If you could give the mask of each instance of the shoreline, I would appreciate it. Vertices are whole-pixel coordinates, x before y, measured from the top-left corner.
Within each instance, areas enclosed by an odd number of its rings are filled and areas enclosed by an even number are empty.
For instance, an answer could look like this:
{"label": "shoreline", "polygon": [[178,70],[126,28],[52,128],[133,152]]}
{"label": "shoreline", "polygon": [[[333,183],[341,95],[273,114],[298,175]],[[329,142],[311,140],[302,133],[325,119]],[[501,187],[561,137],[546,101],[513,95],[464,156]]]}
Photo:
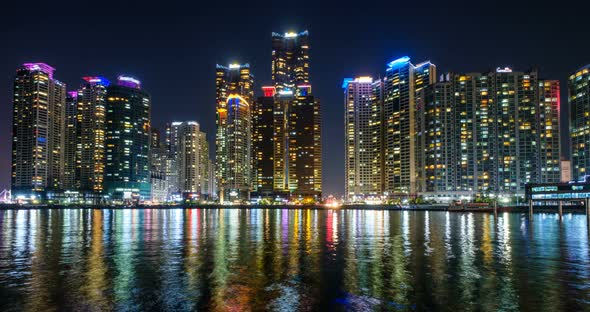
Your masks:
{"label": "shoreline", "polygon": [[[121,210],[147,210],[156,209],[161,210],[184,209],[270,209],[282,210],[285,209],[293,210],[297,209],[316,210],[371,210],[394,211],[445,211],[455,213],[473,212],[478,213],[494,213],[493,208],[481,208],[449,209],[449,205],[425,205],[401,207],[397,205],[344,205],[336,207],[317,205],[226,205],[216,204],[186,205],[128,206],[94,205],[30,205],[8,204],[0,204],[0,211],[5,210],[59,210],[82,209]],[[528,207],[524,206],[502,206],[497,209],[497,213],[528,213]],[[558,213],[558,209],[556,205],[554,206],[533,206],[534,213]],[[585,214],[585,209],[581,206],[575,206],[573,207],[564,207],[564,213],[577,213]]]}

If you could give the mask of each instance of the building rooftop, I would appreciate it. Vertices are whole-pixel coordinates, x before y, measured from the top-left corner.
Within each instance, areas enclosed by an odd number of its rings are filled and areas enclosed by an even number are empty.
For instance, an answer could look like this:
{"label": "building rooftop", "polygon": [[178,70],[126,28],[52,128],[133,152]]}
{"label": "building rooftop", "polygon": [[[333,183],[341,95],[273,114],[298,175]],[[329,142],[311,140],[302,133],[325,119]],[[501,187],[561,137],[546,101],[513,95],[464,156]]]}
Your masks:
{"label": "building rooftop", "polygon": [[45,73],[49,75],[50,78],[53,78],[53,73],[56,69],[52,67],[47,64],[43,63],[24,63],[23,65],[27,70],[32,71],[40,71]]}

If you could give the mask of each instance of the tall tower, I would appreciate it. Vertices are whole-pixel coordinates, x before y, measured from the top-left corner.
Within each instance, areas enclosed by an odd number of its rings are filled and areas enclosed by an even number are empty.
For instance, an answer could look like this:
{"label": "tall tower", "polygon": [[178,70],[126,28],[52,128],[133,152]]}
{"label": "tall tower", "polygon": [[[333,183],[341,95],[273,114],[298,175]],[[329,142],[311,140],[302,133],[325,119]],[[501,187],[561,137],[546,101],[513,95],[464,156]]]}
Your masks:
{"label": "tall tower", "polygon": [[13,107],[12,173],[12,196],[44,195],[41,193],[48,190],[56,190],[62,188],[63,168],[64,129],[65,117],[65,101],[66,95],[65,84],[53,78],[54,68],[44,63],[27,63],[17,70],[14,82]]}
{"label": "tall tower", "polygon": [[568,81],[568,92],[570,108],[570,131],[572,139],[571,145],[572,165],[571,163],[572,179],[577,180],[585,178],[590,174],[590,130],[590,117],[588,112],[590,112],[590,64],[579,69],[570,75]]}
{"label": "tall tower", "polygon": [[82,192],[87,193],[102,193],[103,188],[105,161],[106,101],[106,92],[110,82],[103,77],[83,77],[84,82],[77,96],[77,126],[78,138],[76,179],[80,182],[76,183]]}
{"label": "tall tower", "polygon": [[273,145],[273,186],[275,193],[288,193],[299,200],[320,199],[322,188],[322,155],[321,132],[321,116],[320,101],[313,96],[309,72],[309,33],[305,31],[300,33],[290,32],[284,34],[272,33],[272,76],[274,87],[273,125],[274,129]]}
{"label": "tall tower", "polygon": [[381,178],[379,173],[374,171],[373,164],[379,160],[379,150],[378,146],[374,146],[374,124],[379,122],[378,117],[374,112],[374,108],[373,104],[374,98],[373,79],[370,77],[359,77],[355,79],[349,78],[345,79],[342,86],[344,90],[345,128],[345,193],[348,200],[365,199],[373,197],[379,197],[381,194]]}
{"label": "tall tower", "polygon": [[171,132],[175,134],[173,141],[176,141],[174,149],[176,151],[178,166],[179,189],[181,193],[197,193],[201,195],[209,194],[209,148],[205,133],[200,130],[199,124],[195,121],[186,121],[184,122],[175,122],[171,124],[173,128]]}
{"label": "tall tower", "polygon": [[272,195],[274,188],[274,172],[273,163],[275,150],[274,145],[275,128],[274,125],[274,111],[276,90],[274,86],[262,86],[263,96],[259,97],[255,103],[252,112],[252,139],[253,191],[262,196],[267,196]]}
{"label": "tall tower", "polygon": [[385,192],[391,196],[406,196],[415,194],[416,190],[416,126],[420,124],[420,120],[416,116],[416,107],[425,105],[418,92],[435,81],[436,73],[436,67],[429,62],[424,62],[415,66],[410,61],[410,57],[402,57],[389,63],[386,70],[386,75],[383,81],[383,106],[385,135],[384,140],[385,166]]}
{"label": "tall tower", "polygon": [[559,80],[539,80],[539,87],[538,114],[539,118],[538,122],[539,128],[539,143],[540,167],[539,180],[545,183],[557,183],[561,181],[561,171],[560,167],[561,159],[561,144],[559,127],[560,111],[560,85]]}
{"label": "tall tower", "polygon": [[150,95],[145,91],[141,89],[140,81],[129,76],[119,76],[116,85],[108,86],[106,98],[106,141],[105,190],[114,200],[147,200],[151,198],[149,153],[150,149],[150,132],[151,102]]}
{"label": "tall tower", "polygon": [[168,155],[167,150],[162,143],[162,138],[159,129],[155,128],[151,128],[150,145],[150,155],[149,159],[150,163],[150,173],[151,195],[151,202],[165,202],[169,197],[168,191],[170,187],[169,183],[169,178],[166,173],[166,168]]}
{"label": "tall tower", "polygon": [[216,172],[221,202],[241,202],[249,199],[249,193],[252,188],[251,145],[251,106],[253,99],[253,76],[250,71],[250,65],[230,64],[228,67],[217,65],[216,82],[216,103],[217,113],[216,124],[217,128],[216,137]]}
{"label": "tall tower", "polygon": [[77,157],[76,159],[78,144],[78,129],[77,116],[78,118],[77,105],[78,91],[71,91],[67,93],[65,107],[64,141],[64,165],[63,186],[64,190],[77,190],[79,186],[76,176]]}
{"label": "tall tower", "polygon": [[321,135],[321,117],[320,102],[311,93],[311,86],[307,85],[299,85],[296,90],[294,98],[289,104],[287,118],[287,128],[288,144],[287,148],[288,176],[287,174],[289,192],[302,200],[306,201],[312,199],[317,200],[321,198],[322,186],[322,165],[321,156],[322,152]]}
{"label": "tall tower", "polygon": [[309,34],[307,30],[299,33],[292,32],[288,32],[284,34],[272,33],[272,79],[278,93],[284,90],[292,90],[299,85],[306,85],[310,83],[309,70]]}
{"label": "tall tower", "polygon": [[491,75],[494,81],[496,98],[496,129],[497,151],[499,159],[498,182],[498,191],[508,193],[524,193],[524,183],[530,183],[538,180],[537,173],[539,169],[537,140],[536,136],[538,132],[536,121],[537,115],[537,95],[538,80],[536,71],[528,72],[515,72],[508,68],[499,69]]}
{"label": "tall tower", "polygon": [[434,85],[423,88],[418,94],[423,100],[424,105],[416,109],[417,115],[422,116],[418,125],[416,137],[417,150],[416,154],[417,164],[417,191],[422,194],[434,194],[438,192],[455,191],[456,185],[455,172],[458,165],[454,163],[456,152],[455,117],[455,108],[452,101],[453,93],[452,83],[448,77]]}

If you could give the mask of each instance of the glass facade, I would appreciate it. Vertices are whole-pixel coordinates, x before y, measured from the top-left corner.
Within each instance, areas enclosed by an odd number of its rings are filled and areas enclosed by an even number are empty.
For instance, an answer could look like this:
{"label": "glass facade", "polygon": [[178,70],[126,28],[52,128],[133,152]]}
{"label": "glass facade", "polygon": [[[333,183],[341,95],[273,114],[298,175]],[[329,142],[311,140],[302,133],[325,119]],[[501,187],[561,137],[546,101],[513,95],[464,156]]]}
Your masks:
{"label": "glass facade", "polygon": [[388,64],[383,82],[383,103],[384,125],[383,143],[384,149],[384,191],[387,196],[407,196],[416,194],[417,173],[416,168],[417,164],[416,155],[416,127],[421,125],[422,116],[417,119],[416,112],[417,107],[422,109],[424,102],[420,91],[435,82],[436,72],[436,66],[427,61],[414,66],[407,56],[393,61]]}
{"label": "glass facade", "polygon": [[590,174],[590,65],[586,65],[568,77],[568,92],[570,108],[570,124],[571,144],[572,166],[571,164],[572,177],[575,181],[581,179]]}
{"label": "glass facade", "polygon": [[83,77],[84,82],[78,91],[77,102],[77,143],[78,145],[76,158],[76,184],[81,192],[88,193],[102,193],[104,184],[105,162],[106,117],[106,96],[107,88],[111,83],[103,77]]}
{"label": "glass facade", "polygon": [[559,111],[559,82],[552,80],[539,80],[536,72],[514,72],[509,68],[487,73],[448,74],[440,81],[426,90],[425,124],[416,137],[424,142],[422,146],[424,165],[416,168],[425,181],[423,193],[452,193],[466,196],[500,194],[524,194],[526,183],[557,183],[560,178]]}
{"label": "glass facade", "polygon": [[217,65],[216,81],[217,113],[216,124],[217,128],[216,137],[216,171],[220,202],[241,202],[249,199],[249,195],[252,188],[252,165],[251,161],[252,153],[251,145],[252,135],[251,122],[252,124],[251,107],[254,98],[253,91],[253,77],[248,64],[230,64],[228,67]]}
{"label": "glass facade", "polygon": [[125,201],[132,200],[151,200],[150,171],[150,137],[151,99],[148,93],[141,89],[139,82],[133,82],[130,77],[120,76],[116,85],[112,85],[107,88],[106,101],[106,133],[105,192],[110,195],[112,199]]}
{"label": "glass facade", "polygon": [[375,100],[374,95],[374,83],[372,77],[361,77],[354,79],[346,79],[343,84],[344,92],[345,126],[345,177],[346,182],[345,187],[345,192],[347,199],[353,201],[368,198],[380,197],[382,194],[380,170],[375,171],[375,164],[379,162],[380,152],[379,146],[376,145],[374,126],[376,122],[373,101]]}
{"label": "glass facade", "polygon": [[65,108],[66,95],[65,84],[53,78],[54,68],[44,63],[27,63],[17,70],[13,86],[12,162],[11,181],[12,194],[16,199],[20,196],[45,196],[44,192],[48,190],[60,190],[63,186],[63,163]]}

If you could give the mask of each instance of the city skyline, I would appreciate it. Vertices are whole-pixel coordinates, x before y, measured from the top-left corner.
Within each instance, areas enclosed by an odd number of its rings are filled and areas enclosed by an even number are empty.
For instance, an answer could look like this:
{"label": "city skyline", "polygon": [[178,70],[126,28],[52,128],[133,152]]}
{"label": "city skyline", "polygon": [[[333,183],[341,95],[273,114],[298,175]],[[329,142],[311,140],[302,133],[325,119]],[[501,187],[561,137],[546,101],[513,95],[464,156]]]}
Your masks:
{"label": "city skyline", "polygon": [[[567,77],[590,61],[577,49],[556,49],[553,45],[546,47],[540,39],[540,33],[527,28],[526,33],[533,33],[529,38],[518,38],[518,31],[513,34],[503,34],[506,40],[501,40],[501,31],[494,33],[484,27],[483,31],[493,42],[502,41],[506,47],[492,47],[486,51],[476,49],[486,44],[477,40],[466,42],[464,50],[449,53],[435,47],[437,40],[446,40],[451,43],[456,39],[449,38],[459,32],[439,30],[433,32],[445,34],[441,39],[416,31],[405,35],[389,31],[369,33],[362,39],[369,43],[362,46],[364,54],[358,55],[359,49],[343,43],[347,37],[328,22],[335,16],[327,16],[325,21],[311,15],[297,19],[280,14],[270,20],[255,24],[250,28],[238,31],[237,40],[242,36],[252,42],[231,46],[231,52],[221,51],[227,44],[213,44],[211,51],[199,50],[198,57],[190,57],[189,53],[183,52],[182,46],[192,46],[185,36],[196,42],[197,34],[207,36],[193,26],[188,32],[179,23],[168,21],[162,29],[183,29],[181,37],[163,39],[164,30],[154,35],[160,43],[175,39],[181,42],[180,47],[170,49],[184,56],[176,59],[162,57],[162,65],[149,63],[153,53],[123,49],[116,53],[106,48],[98,49],[107,55],[90,51],[88,43],[83,41],[79,50],[83,51],[84,57],[74,62],[70,60],[76,53],[60,53],[56,44],[47,43],[34,47],[18,39],[4,52],[1,69],[6,74],[0,89],[0,99],[3,103],[0,138],[1,167],[7,169],[0,171],[0,188],[9,188],[10,148],[11,82],[14,69],[26,62],[44,62],[56,68],[56,77],[70,86],[80,85],[79,76],[92,75],[115,77],[122,72],[140,78],[152,95],[154,123],[160,129],[166,121],[191,119],[202,123],[211,143],[215,127],[211,117],[214,113],[214,92],[211,83],[213,75],[212,63],[249,62],[252,66],[258,86],[270,84],[269,52],[268,45],[271,32],[309,29],[312,48],[310,52],[314,92],[322,101],[324,121],[324,145],[332,147],[324,150],[324,194],[343,194],[344,184],[344,155],[342,125],[343,118],[341,81],[343,77],[370,75],[381,72],[384,64],[403,55],[407,55],[416,60],[429,59],[436,64],[440,72],[456,71],[461,72],[492,70],[499,66],[509,66],[516,70],[525,71],[532,67],[537,67],[546,79],[560,79],[562,99],[562,138],[567,137]],[[184,71],[183,64],[193,68],[191,72],[198,77],[188,83],[183,82],[187,76],[174,77],[166,74],[169,69],[175,72]],[[563,35],[557,42],[565,43],[575,35]],[[110,34],[117,40],[125,40],[111,29]],[[155,25],[141,25],[147,34]],[[505,19],[522,13],[518,8]],[[566,16],[556,15],[555,23]],[[222,29],[216,36],[222,36],[227,30]],[[344,46],[337,49],[333,46],[339,42]],[[68,34],[77,33],[71,30],[63,31]],[[466,19],[476,20],[477,14]],[[376,24],[388,24],[377,19]],[[34,34],[31,26],[24,27]],[[7,37],[16,37],[13,32]],[[403,17],[401,24],[408,21]],[[352,33],[359,35],[359,29]],[[562,148],[566,154],[568,147]],[[522,17],[521,22],[529,17]],[[537,50],[542,52],[530,53]]]}

